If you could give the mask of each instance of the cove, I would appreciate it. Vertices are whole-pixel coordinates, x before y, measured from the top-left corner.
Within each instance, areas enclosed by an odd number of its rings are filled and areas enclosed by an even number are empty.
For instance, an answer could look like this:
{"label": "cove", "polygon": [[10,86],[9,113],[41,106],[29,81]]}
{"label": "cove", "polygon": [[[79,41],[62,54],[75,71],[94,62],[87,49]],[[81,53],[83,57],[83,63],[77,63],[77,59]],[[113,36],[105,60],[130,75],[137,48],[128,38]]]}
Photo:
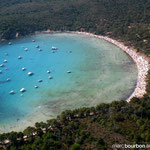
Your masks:
{"label": "cove", "polygon": [[[8,45],[8,43],[0,44],[0,64],[4,64],[6,66],[0,68],[1,71],[0,76],[0,132],[8,132],[13,130],[18,131],[22,130],[26,127],[32,125],[38,121],[45,121],[48,119],[53,118],[60,114],[63,110],[94,106],[101,103],[108,103],[117,100],[127,99],[131,94],[136,86],[137,78],[137,69],[136,65],[130,57],[118,47],[102,39],[70,33],[45,34],[41,33],[11,41],[13,45]],[[57,50],[51,50],[52,45],[53,46],[57,47]],[[20,92],[20,88],[25,88],[25,92]],[[9,94],[10,90],[14,90],[15,94]],[[28,72],[33,72],[33,75],[29,77]],[[18,55],[22,57],[22,59],[18,59]],[[27,68],[23,72],[22,68]],[[36,84],[39,88],[34,88]],[[36,48],[38,44],[40,48]],[[52,79],[48,78],[52,75]],[[6,80],[10,77],[10,81]],[[38,82],[41,78],[42,82]],[[7,63],[2,61],[7,60]],[[35,42],[32,41],[34,38]],[[49,69],[50,73],[47,72]]]}

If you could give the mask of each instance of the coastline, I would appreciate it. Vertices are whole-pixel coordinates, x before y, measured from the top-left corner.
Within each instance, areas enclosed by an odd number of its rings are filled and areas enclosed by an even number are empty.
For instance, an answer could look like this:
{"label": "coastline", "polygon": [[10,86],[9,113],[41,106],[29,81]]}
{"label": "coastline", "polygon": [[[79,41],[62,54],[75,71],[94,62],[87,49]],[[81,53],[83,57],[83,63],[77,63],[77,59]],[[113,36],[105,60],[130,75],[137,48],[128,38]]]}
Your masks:
{"label": "coastline", "polygon": [[[148,72],[148,71],[150,68],[149,63],[149,59],[144,55],[140,53],[136,53],[138,52],[133,48],[129,48],[129,47],[124,45],[124,43],[113,39],[108,37],[109,36],[96,35],[92,33],[87,32],[73,31],[59,31],[47,30],[45,31],[36,31],[35,34],[38,34],[43,33],[47,34],[64,33],[62,32],[71,33],[80,34],[84,35],[98,38],[103,39],[115,45],[125,52],[126,53],[132,58],[135,63],[137,67],[138,71],[137,83],[135,88],[133,92],[129,97],[127,100],[129,102],[133,97],[137,97],[140,98],[144,96],[145,93],[146,95],[146,85],[147,87],[146,79]],[[15,37],[18,38],[18,37],[19,36]]]}
{"label": "coastline", "polygon": [[[128,103],[134,97],[142,97],[145,93],[146,95],[146,76],[148,72],[149,68],[149,64],[145,57],[140,55],[141,54],[136,53],[135,49],[129,48],[125,46],[124,45],[122,42],[119,42],[106,36],[97,35],[90,33],[86,32],[70,31],[65,31],[66,33],[70,33],[79,34],[92,37],[103,39],[115,45],[125,52],[132,58],[135,63],[137,67],[138,71],[136,86],[134,90],[131,94],[127,99]],[[25,128],[21,126],[19,126],[23,123],[25,126],[25,123],[27,128],[29,126],[34,126],[34,123],[30,122],[31,118],[27,120],[27,124],[24,121],[19,123],[19,124],[15,126],[15,131],[21,131]],[[58,33],[64,33],[61,31],[53,31],[47,32],[43,31],[43,33],[49,33],[53,34]],[[38,117],[36,122],[40,122],[40,117],[39,119]],[[7,126],[5,126],[4,129],[7,130]],[[12,127],[9,132],[11,132],[13,128],[14,127]],[[43,120],[44,122],[47,120]],[[29,122],[29,125],[27,125],[28,124]],[[41,33],[40,31],[39,33]],[[1,130],[0,132],[2,132]]]}
{"label": "coastline", "polygon": [[[148,73],[149,67],[149,62],[144,58],[146,57],[142,56],[136,52],[136,51],[131,48],[129,48],[122,43],[117,41],[117,40],[112,39],[106,36],[97,35],[90,33],[86,32],[70,31],[66,31],[64,32],[73,33],[80,34],[84,35],[98,38],[103,39],[115,45],[125,52],[132,58],[135,63],[137,67],[138,71],[137,83],[135,88],[133,92],[129,97],[127,100],[127,102],[131,102],[130,101],[133,97],[137,97],[140,98],[144,96],[145,93],[146,95],[146,85],[147,85],[146,81],[146,77]],[[46,32],[44,33],[49,33],[47,32]]]}
{"label": "coastline", "polygon": [[115,45],[125,52],[126,53],[132,58],[135,63],[137,67],[138,71],[137,83],[135,88],[132,94],[128,97],[127,102],[131,102],[130,101],[133,97],[137,97],[140,98],[144,96],[145,93],[146,95],[146,88],[147,84],[146,79],[148,72],[148,71],[150,68],[149,64],[149,60],[145,55],[138,53],[137,52],[134,48],[130,48],[124,45],[124,43],[113,39],[108,37],[109,36],[96,35],[92,33],[87,32],[73,31],[59,31],[48,30],[44,31],[36,31],[35,34],[38,34],[43,33],[47,34],[64,33],[62,32],[71,33],[80,34],[84,35],[98,38],[103,39]]}

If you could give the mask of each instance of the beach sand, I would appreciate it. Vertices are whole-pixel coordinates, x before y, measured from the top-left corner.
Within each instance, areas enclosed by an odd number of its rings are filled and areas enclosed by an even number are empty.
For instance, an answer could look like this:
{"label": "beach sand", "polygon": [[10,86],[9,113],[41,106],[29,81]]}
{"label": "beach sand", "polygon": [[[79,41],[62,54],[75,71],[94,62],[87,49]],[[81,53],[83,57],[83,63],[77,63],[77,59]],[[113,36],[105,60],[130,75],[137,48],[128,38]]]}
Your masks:
{"label": "beach sand", "polygon": [[131,94],[127,100],[129,103],[130,101],[133,97],[137,97],[140,98],[144,96],[145,93],[146,95],[146,77],[148,73],[149,67],[149,63],[145,58],[145,57],[137,53],[133,48],[129,48],[122,43],[108,37],[107,36],[95,35],[91,33],[86,32],[70,31],[66,31],[68,32],[77,34],[81,34],[84,35],[98,38],[103,39],[117,46],[129,55],[133,60],[135,62],[137,66],[138,72],[137,84],[135,89],[133,93]]}
{"label": "beach sand", "polygon": [[[148,73],[149,68],[149,64],[148,60],[145,59],[145,57],[136,52],[134,49],[130,48],[129,48],[122,43],[110,38],[106,36],[95,35],[91,33],[84,32],[72,31],[65,31],[69,33],[81,34],[87,36],[95,37],[98,38],[103,39],[117,46],[129,55],[133,60],[137,66],[138,71],[138,75],[137,82],[135,89],[133,92],[127,99],[128,103],[133,97],[142,97],[145,93],[146,95],[146,77]],[[23,131],[24,128],[28,126],[34,126],[34,124],[31,120],[34,118],[28,116],[29,118],[25,121],[19,121],[18,123],[14,128],[14,126],[8,131],[6,132],[9,132],[13,130],[18,131]],[[51,32],[50,30],[47,32],[43,32],[46,33],[59,33],[62,31],[55,32]],[[38,118],[37,116],[36,121],[37,122],[38,122],[42,120],[42,118]],[[7,131],[8,127],[6,126],[2,129],[6,129]],[[53,116],[49,116],[49,119],[53,118]],[[35,117],[37,114],[37,112],[35,112]],[[43,116],[40,114],[38,114],[38,116]],[[3,132],[3,130],[0,130],[0,132]],[[42,113],[41,111],[40,113]]]}

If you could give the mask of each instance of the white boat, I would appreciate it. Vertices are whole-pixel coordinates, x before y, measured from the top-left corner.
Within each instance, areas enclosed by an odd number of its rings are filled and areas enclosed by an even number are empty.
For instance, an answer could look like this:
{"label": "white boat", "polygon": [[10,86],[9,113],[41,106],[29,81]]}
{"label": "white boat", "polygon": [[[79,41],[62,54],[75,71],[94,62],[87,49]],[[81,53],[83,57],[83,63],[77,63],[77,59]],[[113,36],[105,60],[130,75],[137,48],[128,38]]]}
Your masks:
{"label": "white boat", "polygon": [[12,90],[8,93],[13,94],[15,93],[14,90]]}
{"label": "white boat", "polygon": [[32,72],[28,72],[29,77],[30,76],[34,74]]}
{"label": "white boat", "polygon": [[0,73],[2,73],[2,70],[0,70]]}
{"label": "white boat", "polygon": [[33,87],[37,88],[40,87],[36,85]]}
{"label": "white boat", "polygon": [[18,59],[22,59],[22,56],[18,56]]}
{"label": "white boat", "polygon": [[10,81],[12,79],[8,78],[7,77],[7,81]]}
{"label": "white boat", "polygon": [[19,90],[21,91],[19,92],[25,92],[26,91],[25,88],[23,88]]}
{"label": "white boat", "polygon": [[53,46],[52,47],[51,49],[53,50],[57,50],[57,48]]}
{"label": "white boat", "polygon": [[35,42],[35,40],[32,40],[32,42]]}
{"label": "white boat", "polygon": [[40,79],[39,78],[38,82],[42,82],[44,80]]}
{"label": "white boat", "polygon": [[4,64],[1,64],[0,67],[4,67]]}
{"label": "white boat", "polygon": [[68,69],[67,73],[71,73],[70,69],[69,71]]}
{"label": "white boat", "polygon": [[47,73],[51,73],[50,70],[47,70]]}
{"label": "white boat", "polygon": [[28,51],[28,48],[23,49],[26,51]]}
{"label": "white boat", "polygon": [[27,70],[25,69],[27,68],[22,68],[23,71]]}
{"label": "white boat", "polygon": [[47,77],[50,79],[53,79],[53,77],[51,76]]}
{"label": "white boat", "polygon": [[8,45],[12,45],[11,41],[10,43],[9,41]]}
{"label": "white boat", "polygon": [[39,48],[41,46],[37,45],[36,48]]}
{"label": "white boat", "polygon": [[2,61],[5,63],[7,63],[7,60]]}

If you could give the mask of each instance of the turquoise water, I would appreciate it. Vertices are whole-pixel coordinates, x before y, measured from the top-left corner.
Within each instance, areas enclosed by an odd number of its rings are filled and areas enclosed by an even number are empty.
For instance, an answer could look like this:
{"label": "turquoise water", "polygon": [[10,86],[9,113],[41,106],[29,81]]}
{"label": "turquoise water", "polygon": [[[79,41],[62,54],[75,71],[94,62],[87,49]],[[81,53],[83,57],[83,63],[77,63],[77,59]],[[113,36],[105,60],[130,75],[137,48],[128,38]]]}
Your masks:
{"label": "turquoise water", "polygon": [[[12,41],[12,46],[6,43],[0,44],[0,64],[4,64],[6,66],[0,68],[2,72],[0,75],[0,132],[7,132],[13,130],[21,130],[29,125],[33,125],[37,121],[45,121],[48,119],[55,117],[63,111],[62,110],[93,106],[103,102],[110,102],[114,100],[119,100],[128,98],[133,91],[137,80],[137,69],[131,58],[116,46],[111,44],[104,40],[92,37],[68,33],[58,33],[56,34],[39,34]],[[51,49],[52,45],[58,48],[54,54]],[[19,92],[21,88],[25,88],[27,90],[23,93]],[[39,48],[35,48],[38,44],[43,51],[39,51]],[[27,76],[30,71],[34,73],[32,76]],[[14,90],[15,94],[9,94],[10,90]],[[48,69],[52,72],[50,74],[46,73]],[[2,63],[5,58],[8,62],[6,63]],[[49,75],[53,77],[53,79],[48,79]],[[38,82],[39,78],[43,80],[43,82]],[[35,84],[39,86],[39,88],[34,88]],[[34,38],[37,42],[31,42]],[[18,59],[18,56],[22,56],[22,59]],[[22,71],[23,66],[27,70]],[[72,73],[66,73],[69,69]],[[28,51],[23,50],[28,47]],[[7,81],[7,77],[12,80]],[[4,55],[8,52],[8,56]]]}

